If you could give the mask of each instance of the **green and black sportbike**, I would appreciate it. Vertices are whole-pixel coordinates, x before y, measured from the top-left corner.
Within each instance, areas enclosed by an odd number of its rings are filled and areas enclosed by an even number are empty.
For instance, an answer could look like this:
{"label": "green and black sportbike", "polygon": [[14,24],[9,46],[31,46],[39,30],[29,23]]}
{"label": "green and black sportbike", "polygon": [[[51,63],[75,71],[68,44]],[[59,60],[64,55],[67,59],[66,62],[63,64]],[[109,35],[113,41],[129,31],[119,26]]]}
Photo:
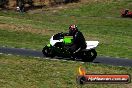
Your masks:
{"label": "green and black sportbike", "polygon": [[72,58],[81,59],[84,61],[89,61],[91,62],[96,58],[97,54],[96,50],[95,49],[97,46],[99,42],[97,41],[86,41],[86,43],[87,47],[85,49],[79,50],[79,51],[75,53],[74,57],[73,58],[72,56],[69,50],[69,48],[71,45],[73,40],[73,36],[66,36],[62,33],[58,33],[58,34],[53,35],[50,40],[50,43],[45,46],[42,51],[44,55],[44,56],[48,57],[52,57],[52,58],[56,56],[66,58],[70,58],[72,57]]}

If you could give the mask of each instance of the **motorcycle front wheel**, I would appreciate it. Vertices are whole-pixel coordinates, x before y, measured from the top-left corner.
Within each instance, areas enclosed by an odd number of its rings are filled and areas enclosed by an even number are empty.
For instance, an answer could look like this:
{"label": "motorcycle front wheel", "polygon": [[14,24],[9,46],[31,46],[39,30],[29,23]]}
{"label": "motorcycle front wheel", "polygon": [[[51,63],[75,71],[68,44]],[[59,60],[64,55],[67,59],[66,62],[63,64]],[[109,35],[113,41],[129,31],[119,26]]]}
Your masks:
{"label": "motorcycle front wheel", "polygon": [[42,51],[43,55],[47,57],[52,57],[53,58],[55,56],[52,51],[52,48],[47,46],[45,46]]}

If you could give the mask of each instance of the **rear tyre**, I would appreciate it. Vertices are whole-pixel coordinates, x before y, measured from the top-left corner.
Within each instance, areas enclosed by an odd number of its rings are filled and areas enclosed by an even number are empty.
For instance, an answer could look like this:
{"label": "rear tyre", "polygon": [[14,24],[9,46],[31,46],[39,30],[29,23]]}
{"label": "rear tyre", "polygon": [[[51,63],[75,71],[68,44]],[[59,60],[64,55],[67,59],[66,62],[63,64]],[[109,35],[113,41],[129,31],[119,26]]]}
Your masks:
{"label": "rear tyre", "polygon": [[92,49],[92,50],[85,52],[84,53],[83,59],[82,60],[86,62],[91,62],[96,58],[97,54],[98,53],[94,50],[96,49]]}
{"label": "rear tyre", "polygon": [[42,51],[43,55],[45,55],[47,57],[52,57],[53,58],[55,56],[52,51],[52,48],[47,46],[45,46]]}
{"label": "rear tyre", "polygon": [[91,54],[91,58],[94,60],[97,56],[97,53],[95,49],[91,49],[93,50],[90,50]]}

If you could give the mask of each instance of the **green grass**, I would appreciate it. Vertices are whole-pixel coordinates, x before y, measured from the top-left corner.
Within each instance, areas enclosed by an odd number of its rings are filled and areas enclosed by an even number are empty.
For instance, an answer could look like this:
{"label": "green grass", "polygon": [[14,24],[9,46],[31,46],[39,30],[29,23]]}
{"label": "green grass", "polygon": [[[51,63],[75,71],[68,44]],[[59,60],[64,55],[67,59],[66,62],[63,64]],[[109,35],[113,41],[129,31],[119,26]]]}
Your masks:
{"label": "green grass", "polygon": [[[43,30],[48,30],[46,29],[53,31],[52,33],[46,33],[42,35],[40,34],[29,33],[21,32],[10,32],[7,27],[7,31],[0,30],[1,34],[0,33],[0,38],[1,46],[7,46],[22,47],[41,50],[43,46],[47,44],[49,42],[48,40],[52,34],[54,34],[58,32],[65,32],[69,31],[67,30],[69,25],[75,23],[79,26],[79,30],[83,32],[86,39],[87,40],[97,40],[101,43],[100,44],[97,50],[98,54],[102,56],[120,57],[125,58],[132,58],[131,52],[132,54],[132,40],[131,42],[132,34],[132,29],[131,31],[132,25],[132,20],[128,18],[120,18],[120,11],[124,8],[132,9],[131,4],[132,6],[132,1],[128,0],[122,0],[120,1],[112,0],[109,2],[94,2],[82,4],[73,4],[67,5],[72,8],[74,9],[65,9],[57,10],[57,12],[53,12],[52,10],[42,12],[42,14],[40,10],[40,14],[34,14],[26,13],[22,14],[16,13],[12,11],[6,12],[0,12],[0,24],[2,24],[15,25],[19,27],[20,25],[25,26],[31,27],[32,29]],[[0,28],[0,29],[4,29],[5,28]]]}
{"label": "green grass", "polygon": [[15,45],[16,48],[24,47],[29,48],[40,49],[44,47],[44,44],[45,46],[48,42],[48,40],[49,36],[47,35],[48,36],[44,36],[46,35],[42,36],[38,34],[39,35],[35,34],[37,35],[33,34],[24,32],[10,32],[12,31],[8,32],[10,31],[0,30],[0,41],[1,39],[0,43],[1,47],[2,45],[10,47]]}
{"label": "green grass", "polygon": [[[98,2],[86,3],[85,5],[81,4],[83,5],[80,5],[79,9],[69,9],[69,12],[67,12],[67,10],[63,12],[68,13],[68,15],[74,15],[79,17],[83,16],[82,15],[87,17],[88,16],[103,17],[120,17],[120,11],[127,8],[130,9],[132,9],[131,4],[132,6],[132,1],[130,0],[124,0],[126,1],[122,0],[113,0],[113,1],[111,0],[107,1],[109,0],[104,0],[104,2]],[[98,0],[100,1],[102,0]]]}
{"label": "green grass", "polygon": [[30,57],[22,57],[14,56],[0,55],[0,87],[2,88],[6,87],[11,88],[50,88],[81,88],[79,87],[88,88],[90,87],[95,88],[103,88],[107,87],[112,88],[129,88],[132,86],[131,82],[130,84],[88,84],[81,86],[76,83],[76,78],[78,74],[78,70],[79,66],[86,68],[87,74],[128,74],[132,75],[132,68],[128,67],[118,67],[105,65],[89,63],[83,63],[77,62],[63,61],[59,60],[59,61],[46,60],[42,59],[37,59]]}

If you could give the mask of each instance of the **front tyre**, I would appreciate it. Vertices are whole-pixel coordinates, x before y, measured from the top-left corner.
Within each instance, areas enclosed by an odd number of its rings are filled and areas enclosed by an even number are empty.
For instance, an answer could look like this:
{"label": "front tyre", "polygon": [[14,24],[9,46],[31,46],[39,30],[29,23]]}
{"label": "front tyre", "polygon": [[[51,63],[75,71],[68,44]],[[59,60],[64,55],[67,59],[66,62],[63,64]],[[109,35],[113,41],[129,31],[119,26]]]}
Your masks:
{"label": "front tyre", "polygon": [[52,48],[47,46],[45,46],[42,51],[43,55],[45,55],[47,57],[54,57],[54,55],[52,51]]}

